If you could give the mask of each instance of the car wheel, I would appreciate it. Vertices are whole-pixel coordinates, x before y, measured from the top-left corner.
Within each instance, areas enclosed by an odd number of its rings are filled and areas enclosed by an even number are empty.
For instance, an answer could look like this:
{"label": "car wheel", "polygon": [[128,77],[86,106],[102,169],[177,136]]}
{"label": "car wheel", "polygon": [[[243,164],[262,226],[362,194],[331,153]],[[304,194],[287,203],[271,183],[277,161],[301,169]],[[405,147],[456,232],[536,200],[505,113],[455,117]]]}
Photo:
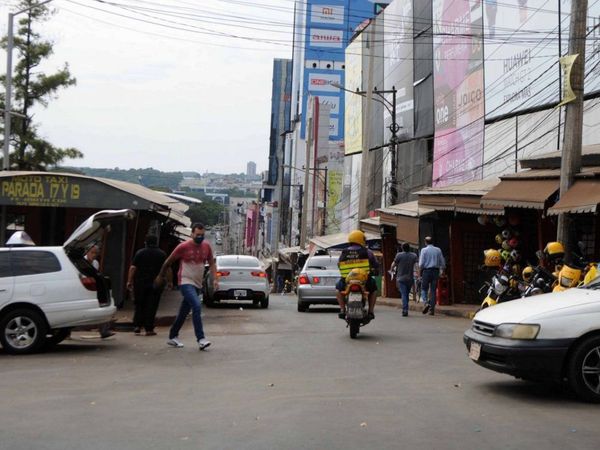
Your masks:
{"label": "car wheel", "polygon": [[600,403],[600,336],[594,336],[586,339],[579,343],[573,351],[569,360],[567,374],[570,386],[577,395],[582,399],[589,402]]}
{"label": "car wheel", "polygon": [[268,308],[269,304],[269,298],[268,296],[263,299],[260,300],[261,307],[265,309]]}
{"label": "car wheel", "polygon": [[46,335],[46,340],[44,346],[46,348],[50,348],[58,344],[70,336],[71,328],[62,328],[58,329],[52,330]]}
{"label": "car wheel", "polygon": [[298,312],[304,312],[308,311],[309,307],[309,305],[304,303],[298,300],[297,307]]}
{"label": "car wheel", "polygon": [[18,309],[9,312],[4,316],[0,322],[0,342],[7,353],[16,354],[23,354],[36,352],[43,346],[46,340],[47,328],[45,321],[41,314],[34,310],[30,309]]}
{"label": "car wheel", "polygon": [[252,304],[254,305],[252,306],[258,307],[260,304],[260,300],[254,299],[256,300],[253,300]]}

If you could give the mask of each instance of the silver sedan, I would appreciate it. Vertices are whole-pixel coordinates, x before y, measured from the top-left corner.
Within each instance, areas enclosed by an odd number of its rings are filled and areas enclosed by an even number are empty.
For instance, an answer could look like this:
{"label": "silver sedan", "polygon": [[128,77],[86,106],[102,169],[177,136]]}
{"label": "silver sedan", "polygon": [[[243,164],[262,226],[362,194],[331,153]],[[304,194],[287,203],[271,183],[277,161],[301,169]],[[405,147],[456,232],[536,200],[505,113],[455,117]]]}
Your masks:
{"label": "silver sedan", "polygon": [[308,258],[298,278],[297,292],[298,298],[298,312],[306,312],[311,304],[326,304],[337,305],[336,294],[336,283],[341,278],[338,266],[339,256],[323,255],[319,255]]}
{"label": "silver sedan", "polygon": [[229,299],[233,300],[252,301],[254,305],[259,305],[263,308],[268,308],[270,287],[267,275],[264,268],[261,263],[256,257],[240,255],[224,255],[216,257],[216,268],[219,285],[218,290],[214,291],[214,284],[212,274],[207,275],[204,290],[204,302],[206,306],[211,306],[216,302]]}

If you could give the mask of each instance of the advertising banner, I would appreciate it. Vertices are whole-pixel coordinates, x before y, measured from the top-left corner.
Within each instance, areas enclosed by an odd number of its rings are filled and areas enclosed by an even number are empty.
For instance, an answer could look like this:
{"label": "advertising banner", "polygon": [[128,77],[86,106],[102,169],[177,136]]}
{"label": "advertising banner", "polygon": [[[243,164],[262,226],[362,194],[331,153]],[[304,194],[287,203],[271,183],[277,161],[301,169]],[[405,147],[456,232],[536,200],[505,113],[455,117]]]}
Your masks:
{"label": "advertising banner", "polygon": [[433,186],[441,186],[465,182],[475,179],[480,179],[482,174],[484,114],[482,47],[482,7],[481,0],[433,0],[434,42],[434,95],[435,117],[433,176]]}
{"label": "advertising banner", "polygon": [[343,48],[343,30],[332,30],[317,28],[311,28],[310,33],[310,38],[309,43],[311,47],[316,47]]}
{"label": "advertising banner", "polygon": [[552,103],[558,101],[559,89],[559,40],[555,38],[559,33],[559,16],[558,12],[559,0],[504,0],[500,2],[484,1],[485,79],[485,88],[486,118],[493,118],[533,107]]}
{"label": "advertising banner", "polygon": [[348,45],[346,53],[345,108],[345,134],[344,138],[345,142],[345,154],[349,155],[362,152],[363,144],[363,126],[362,111],[363,97],[354,93],[357,89],[362,90],[362,54],[363,40],[362,35],[358,35],[353,42]]}
{"label": "advertising banner", "polygon": [[[585,90],[585,94],[595,93],[600,91],[600,2],[588,0],[586,51]],[[560,7],[562,20],[561,27],[561,40],[562,44],[561,53],[561,57],[569,54],[570,13],[571,9],[571,0],[555,0],[560,2]]]}
{"label": "advertising banner", "polygon": [[343,25],[344,21],[345,9],[344,5],[320,4],[315,5],[311,5],[310,13],[311,17],[311,23],[320,24],[324,24]]}
{"label": "advertising banner", "polygon": [[[413,45],[411,37],[413,33],[412,23],[413,19],[412,0],[395,0],[383,11],[384,33],[384,70],[385,90],[390,90],[395,87],[396,91],[396,122],[401,127],[397,134],[403,140],[413,138],[413,118],[414,114],[413,89]],[[392,121],[387,109],[384,113],[386,130],[385,140],[389,142],[390,134],[388,127]],[[393,101],[392,94],[387,94],[386,98],[391,102]]]}

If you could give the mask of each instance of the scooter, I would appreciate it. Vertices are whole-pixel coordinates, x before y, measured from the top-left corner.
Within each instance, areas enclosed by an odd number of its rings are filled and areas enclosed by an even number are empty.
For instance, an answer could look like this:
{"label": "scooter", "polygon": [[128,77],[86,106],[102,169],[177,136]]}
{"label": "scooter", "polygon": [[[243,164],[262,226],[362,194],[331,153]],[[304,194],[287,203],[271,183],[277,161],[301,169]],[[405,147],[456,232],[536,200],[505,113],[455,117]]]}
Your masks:
{"label": "scooter", "polygon": [[352,269],[346,278],[346,289],[342,292],[346,306],[346,314],[345,318],[350,334],[350,338],[355,339],[360,332],[360,328],[370,322],[368,315],[368,293],[366,289],[366,283],[370,274],[362,269]]}
{"label": "scooter", "polygon": [[543,252],[539,251],[536,254],[539,263],[535,266],[529,266],[524,269],[522,273],[522,277],[526,286],[523,296],[524,297],[539,295],[552,292],[553,288],[557,280],[556,275],[544,266],[544,257]]}

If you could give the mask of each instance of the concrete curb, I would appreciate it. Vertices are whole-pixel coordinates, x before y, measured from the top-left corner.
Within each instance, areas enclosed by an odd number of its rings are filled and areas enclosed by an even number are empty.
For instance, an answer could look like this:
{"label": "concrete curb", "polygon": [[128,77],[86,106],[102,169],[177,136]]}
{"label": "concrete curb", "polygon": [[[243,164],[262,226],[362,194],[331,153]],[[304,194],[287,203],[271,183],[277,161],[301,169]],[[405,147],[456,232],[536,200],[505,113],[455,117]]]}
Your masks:
{"label": "concrete curb", "polygon": [[[435,309],[436,314],[472,320],[478,308],[476,305],[466,305],[456,306],[452,305],[448,306],[442,305],[437,305]],[[377,305],[382,305],[401,309],[402,305],[400,299],[382,298],[378,298]],[[418,303],[411,300],[409,303],[409,311],[422,312],[424,305],[423,303]]]}

